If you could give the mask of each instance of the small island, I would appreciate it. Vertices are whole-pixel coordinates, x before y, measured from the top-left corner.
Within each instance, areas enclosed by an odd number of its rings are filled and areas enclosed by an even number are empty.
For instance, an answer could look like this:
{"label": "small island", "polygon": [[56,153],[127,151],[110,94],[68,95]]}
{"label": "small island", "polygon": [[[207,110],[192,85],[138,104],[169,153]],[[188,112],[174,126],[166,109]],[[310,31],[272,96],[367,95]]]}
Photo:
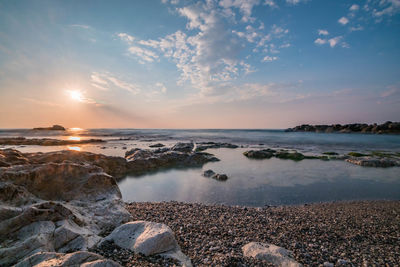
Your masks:
{"label": "small island", "polygon": [[400,122],[394,122],[388,121],[382,124],[375,124],[377,123],[371,124],[359,123],[340,125],[342,124],[322,125],[311,125],[305,124],[291,128],[286,129],[285,132],[305,132],[328,133],[360,133],[383,134],[400,134]]}
{"label": "small island", "polygon": [[33,128],[33,130],[44,130],[59,131],[64,131],[66,130],[63,126],[59,125],[54,125],[51,127],[41,127]]}

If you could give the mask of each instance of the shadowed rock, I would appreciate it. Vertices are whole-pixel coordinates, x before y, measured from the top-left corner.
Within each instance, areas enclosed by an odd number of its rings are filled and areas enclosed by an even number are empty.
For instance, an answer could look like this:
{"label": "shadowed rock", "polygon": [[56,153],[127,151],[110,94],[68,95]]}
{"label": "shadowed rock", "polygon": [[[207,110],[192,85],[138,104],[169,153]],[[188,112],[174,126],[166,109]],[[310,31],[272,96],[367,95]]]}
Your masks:
{"label": "shadowed rock", "polygon": [[233,148],[238,148],[238,146],[233,144],[227,143],[208,142],[207,142],[200,142],[196,144],[196,151],[203,151],[210,148],[230,148],[235,149]]}

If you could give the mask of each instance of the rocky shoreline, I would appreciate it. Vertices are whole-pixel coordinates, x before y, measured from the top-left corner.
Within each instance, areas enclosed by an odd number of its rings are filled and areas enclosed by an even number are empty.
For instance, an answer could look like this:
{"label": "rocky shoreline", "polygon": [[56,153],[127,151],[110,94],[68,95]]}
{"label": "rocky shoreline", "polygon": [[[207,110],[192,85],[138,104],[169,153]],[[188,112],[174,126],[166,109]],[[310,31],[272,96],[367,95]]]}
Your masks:
{"label": "rocky shoreline", "polygon": [[289,132],[305,132],[328,133],[360,133],[383,134],[400,134],[400,122],[394,122],[388,121],[380,125],[376,124],[368,124],[358,123],[342,125],[341,124],[323,125],[313,125],[305,124],[297,126],[293,128],[289,128],[284,131]]}
{"label": "rocky shoreline", "polygon": [[[299,206],[254,208],[170,202],[154,203],[124,203],[116,180],[127,173],[139,173],[157,169],[190,166],[200,167],[207,162],[219,161],[214,155],[205,152],[194,143],[178,143],[168,148],[159,146],[155,149],[144,149],[134,148],[126,152],[125,157],[115,157],[87,152],[69,151],[22,153],[13,149],[0,149],[0,266],[68,266],[72,265],[105,267],[132,266],[291,266],[390,265],[400,262],[400,201],[378,201],[316,204]],[[294,160],[304,159],[301,153],[269,150],[247,152],[247,157],[264,158],[276,157]],[[216,174],[210,170],[204,173],[217,180],[229,179],[225,174]],[[207,147],[236,147],[226,143],[203,143]],[[364,154],[353,152],[350,157],[363,158]],[[326,152],[328,157],[339,157],[334,152]],[[397,156],[384,154],[380,156],[391,157]]]}

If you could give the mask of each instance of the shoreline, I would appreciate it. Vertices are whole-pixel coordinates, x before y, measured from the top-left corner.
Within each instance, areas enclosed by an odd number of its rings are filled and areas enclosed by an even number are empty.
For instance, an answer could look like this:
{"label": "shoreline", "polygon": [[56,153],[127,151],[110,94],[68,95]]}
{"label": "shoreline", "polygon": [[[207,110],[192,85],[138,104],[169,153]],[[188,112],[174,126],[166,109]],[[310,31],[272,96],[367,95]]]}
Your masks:
{"label": "shoreline", "polygon": [[[151,221],[167,224],[174,232],[177,240],[183,252],[191,259],[194,266],[270,266],[264,261],[244,257],[241,249],[247,242],[268,242],[293,251],[294,259],[305,266],[332,266],[341,266],[354,266],[386,265],[393,266],[400,261],[400,201],[378,200],[370,201],[352,201],[317,203],[302,205],[263,207],[263,208],[176,202],[131,202],[125,204],[133,219]],[[124,251],[112,251],[112,246],[108,248],[101,248],[95,251],[126,266],[159,266],[168,264],[163,259],[153,258],[146,258],[124,254]]]}

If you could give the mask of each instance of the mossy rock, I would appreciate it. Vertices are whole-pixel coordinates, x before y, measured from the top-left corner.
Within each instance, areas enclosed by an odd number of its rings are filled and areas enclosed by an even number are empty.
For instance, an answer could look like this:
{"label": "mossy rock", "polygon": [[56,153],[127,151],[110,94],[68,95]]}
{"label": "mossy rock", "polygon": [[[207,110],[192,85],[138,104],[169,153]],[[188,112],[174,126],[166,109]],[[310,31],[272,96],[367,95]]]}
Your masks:
{"label": "mossy rock", "polygon": [[275,151],[270,149],[266,149],[264,150],[252,150],[244,152],[243,155],[249,158],[254,159],[268,159],[275,155],[274,154]]}
{"label": "mossy rock", "polygon": [[326,155],[330,155],[334,156],[335,155],[340,155],[336,152],[323,152],[322,154]]}
{"label": "mossy rock", "polygon": [[364,154],[356,152],[349,152],[348,155],[354,157],[360,157],[369,156],[366,154]]}

